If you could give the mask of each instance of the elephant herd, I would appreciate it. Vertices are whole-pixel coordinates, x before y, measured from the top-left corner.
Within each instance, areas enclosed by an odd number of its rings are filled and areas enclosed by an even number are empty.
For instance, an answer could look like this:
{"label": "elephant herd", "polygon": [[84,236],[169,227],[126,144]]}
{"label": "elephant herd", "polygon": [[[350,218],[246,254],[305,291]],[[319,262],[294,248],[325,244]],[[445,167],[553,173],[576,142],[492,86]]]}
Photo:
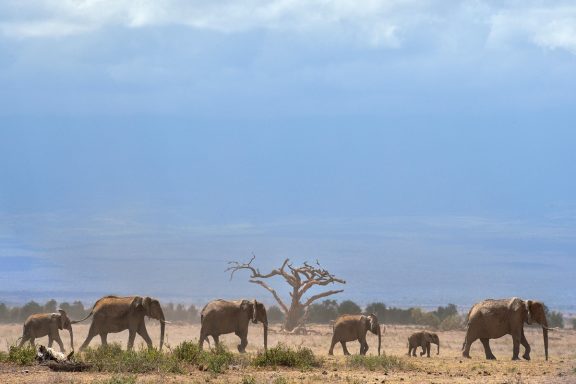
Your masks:
{"label": "elephant herd", "polygon": [[[87,347],[96,334],[100,336],[102,345],[107,345],[107,334],[128,330],[129,334],[127,347],[132,350],[136,334],[140,335],[151,349],[153,344],[145,326],[145,316],[160,321],[160,351],[163,345],[166,321],[159,300],[149,297],[131,296],[127,297],[105,296],[97,301],[84,319],[73,321],[69,319],[65,311],[61,310],[57,313],[35,314],[28,317],[24,323],[20,346],[27,341],[34,345],[35,338],[48,336],[50,348],[55,340],[64,352],[64,346],[58,332],[66,328],[70,334],[71,349],[74,350],[72,325],[83,321],[92,316],[92,322],[86,339],[80,347],[80,351]],[[548,327],[543,303],[514,297],[509,299],[485,300],[475,304],[468,313],[465,338],[462,348],[462,355],[470,359],[470,347],[473,342],[480,339],[485,351],[486,359],[495,359],[488,341],[508,334],[512,336],[513,344],[512,360],[518,360],[520,343],[524,348],[523,358],[530,361],[530,348],[524,333],[524,324],[538,323],[543,330],[545,356],[548,361]],[[264,349],[267,350],[268,324],[266,309],[263,304],[254,300],[245,300],[231,301],[219,299],[210,302],[201,310],[201,328],[199,338],[200,349],[210,335],[218,346],[220,335],[232,333],[239,337],[240,343],[237,347],[239,352],[244,353],[248,342],[248,326],[250,322],[263,324],[263,337]],[[342,315],[334,323],[331,343],[328,354],[332,355],[335,344],[340,343],[345,355],[350,355],[345,343],[356,340],[360,343],[360,354],[365,355],[369,348],[365,338],[368,331],[378,336],[378,355],[380,355],[382,330],[375,314],[366,315]],[[408,355],[416,356],[416,348],[422,347],[421,356],[425,354],[430,357],[430,345],[435,343],[440,351],[440,342],[437,334],[425,331],[413,333],[408,339]]]}

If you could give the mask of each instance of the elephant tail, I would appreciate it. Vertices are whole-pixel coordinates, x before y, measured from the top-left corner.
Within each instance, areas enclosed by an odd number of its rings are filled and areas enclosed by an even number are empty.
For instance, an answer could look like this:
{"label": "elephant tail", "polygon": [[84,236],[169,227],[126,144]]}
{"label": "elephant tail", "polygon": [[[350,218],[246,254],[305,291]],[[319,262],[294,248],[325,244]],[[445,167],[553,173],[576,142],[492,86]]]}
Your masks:
{"label": "elephant tail", "polygon": [[91,310],[89,314],[84,318],[80,320],[73,320],[69,323],[73,324],[76,324],[82,322],[87,319],[91,316],[93,315],[93,310]]}

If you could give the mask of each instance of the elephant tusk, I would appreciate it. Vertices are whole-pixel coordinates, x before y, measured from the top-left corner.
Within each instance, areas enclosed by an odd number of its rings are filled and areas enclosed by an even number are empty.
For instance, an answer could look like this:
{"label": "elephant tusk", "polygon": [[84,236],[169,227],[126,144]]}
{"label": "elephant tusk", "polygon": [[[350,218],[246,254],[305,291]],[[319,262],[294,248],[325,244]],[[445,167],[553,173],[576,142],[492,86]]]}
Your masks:
{"label": "elephant tusk", "polygon": [[167,321],[163,320],[165,321],[160,321],[161,323],[168,324],[172,324],[172,322],[171,321]]}

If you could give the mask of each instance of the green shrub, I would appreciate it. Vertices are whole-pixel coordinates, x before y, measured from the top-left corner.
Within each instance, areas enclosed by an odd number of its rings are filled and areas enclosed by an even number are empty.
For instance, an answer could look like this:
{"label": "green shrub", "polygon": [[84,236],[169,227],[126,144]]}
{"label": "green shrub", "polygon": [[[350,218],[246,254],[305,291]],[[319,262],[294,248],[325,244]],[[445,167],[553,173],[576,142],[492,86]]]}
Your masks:
{"label": "green shrub", "polygon": [[241,384],[256,384],[256,379],[252,376],[244,376],[242,379]]}
{"label": "green shrub", "polygon": [[101,371],[119,373],[146,373],[150,372],[179,373],[183,371],[178,360],[171,354],[166,354],[154,349],[141,349],[137,351],[124,351],[119,344],[112,344],[107,346],[101,346],[95,349],[89,347],[84,353],[84,360],[88,363],[92,365],[94,370]]}
{"label": "green shrub", "polygon": [[280,366],[297,368],[302,369],[307,369],[313,367],[319,367],[322,363],[321,359],[317,358],[309,348],[298,348],[298,350],[294,350],[287,346],[279,343],[277,346],[272,348],[265,352],[259,352],[252,362],[256,367],[275,366]]}
{"label": "green shrub", "polygon": [[204,352],[200,349],[197,343],[189,341],[185,341],[180,344],[174,348],[173,354],[175,358],[189,363],[198,364],[201,360]]}
{"label": "green shrub", "polygon": [[200,349],[197,343],[189,341],[185,341],[174,348],[173,355],[175,359],[204,367],[209,371],[215,373],[222,373],[234,360],[233,354],[220,344],[214,349],[209,351],[205,351]]}
{"label": "green shrub", "polygon": [[20,347],[12,346],[9,349],[7,360],[14,363],[21,365],[32,365],[35,363],[36,355],[36,349],[31,346]]}
{"label": "green shrub", "polygon": [[390,356],[384,355],[378,356],[374,356],[352,355],[347,358],[347,365],[354,369],[367,369],[371,371],[380,370],[387,372],[390,370],[409,370],[414,369],[413,365],[402,358],[395,356]]}
{"label": "green shrub", "polygon": [[273,382],[273,384],[288,384],[288,380],[286,378],[279,376],[281,377],[277,377]]}
{"label": "green shrub", "polygon": [[214,349],[208,352],[203,353],[202,357],[202,361],[207,367],[210,372],[217,373],[222,373],[233,361],[233,354],[220,344]]}
{"label": "green shrub", "polygon": [[3,362],[8,361],[8,353],[4,352],[5,351],[0,351],[0,362]]}

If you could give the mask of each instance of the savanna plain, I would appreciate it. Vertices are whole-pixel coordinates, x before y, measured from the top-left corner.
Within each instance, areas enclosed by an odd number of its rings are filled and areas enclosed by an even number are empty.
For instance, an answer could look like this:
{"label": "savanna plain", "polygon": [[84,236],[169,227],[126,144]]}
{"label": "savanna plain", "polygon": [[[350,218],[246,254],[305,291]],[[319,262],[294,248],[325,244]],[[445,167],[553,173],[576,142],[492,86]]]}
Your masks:
{"label": "savanna plain", "polygon": [[[383,357],[377,358],[377,337],[369,333],[367,337],[370,348],[366,357],[344,357],[340,345],[336,345],[334,357],[327,354],[332,332],[330,325],[312,325],[308,328],[314,334],[302,335],[288,335],[279,332],[279,325],[272,326],[268,341],[270,349],[280,344],[296,351],[303,348],[311,349],[318,363],[308,367],[260,366],[254,364],[263,345],[262,325],[250,325],[247,353],[242,355],[236,352],[237,337],[233,335],[222,335],[220,340],[232,355],[220,372],[215,372],[202,364],[184,362],[178,366],[178,372],[168,372],[162,369],[153,369],[145,373],[99,371],[94,368],[85,372],[54,372],[45,366],[35,364],[23,365],[6,361],[0,363],[0,383],[99,383],[103,384],[144,383],[267,383],[275,384],[292,383],[515,383],[576,383],[576,330],[564,329],[550,333],[550,359],[545,361],[541,328],[525,327],[526,336],[532,348],[531,361],[511,361],[512,343],[510,335],[490,342],[497,361],[486,361],[480,341],[474,342],[471,352],[472,360],[461,357],[461,348],[464,337],[464,330],[438,332],[441,344],[439,356],[433,344],[431,357],[407,357],[407,337],[421,327],[387,325],[382,338]],[[185,341],[197,342],[200,325],[182,324],[169,324],[166,329],[166,347],[163,354],[172,354]],[[22,328],[20,324],[0,324],[0,351],[6,355],[9,348],[21,334]],[[90,323],[74,325],[75,346],[84,341]],[[128,335],[126,331],[108,336],[108,343],[117,343],[125,349]],[[147,327],[156,347],[159,341],[159,324],[150,320]],[[352,354],[358,354],[360,344],[353,342],[347,345]],[[69,346],[68,333],[62,330],[61,335],[65,346]],[[144,350],[144,343],[137,336],[135,348]],[[100,342],[97,336],[91,343],[91,347],[98,348]],[[36,339],[37,344],[47,344],[47,338]]]}

